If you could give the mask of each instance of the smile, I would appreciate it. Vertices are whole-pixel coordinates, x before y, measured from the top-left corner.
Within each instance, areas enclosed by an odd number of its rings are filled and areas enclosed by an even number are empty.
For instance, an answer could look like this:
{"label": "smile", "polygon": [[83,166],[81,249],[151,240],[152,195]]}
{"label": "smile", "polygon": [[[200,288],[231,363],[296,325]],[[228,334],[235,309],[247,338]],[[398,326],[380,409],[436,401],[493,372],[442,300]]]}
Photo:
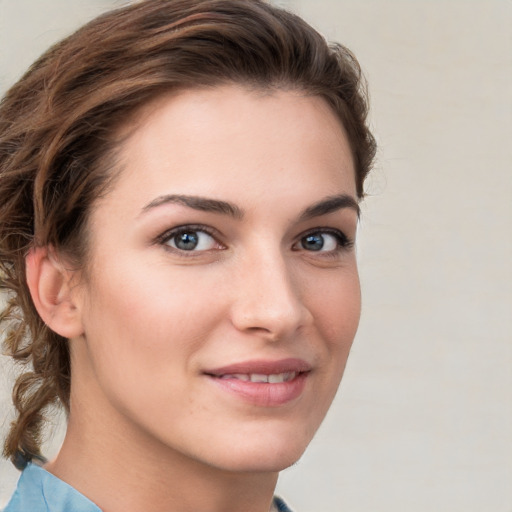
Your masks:
{"label": "smile", "polygon": [[301,396],[304,390],[312,369],[311,365],[301,359],[292,358],[278,361],[268,361],[260,360],[243,362],[204,372],[211,382],[226,396],[231,397],[254,406],[275,408],[293,402]]}
{"label": "smile", "polygon": [[287,382],[293,380],[297,376],[297,372],[285,372],[287,373],[272,374],[268,374],[270,375],[255,373],[251,374],[245,374],[241,373],[237,374],[228,374],[222,375],[218,378],[225,379],[233,379],[242,381],[246,382],[261,383],[268,383],[273,384]]}

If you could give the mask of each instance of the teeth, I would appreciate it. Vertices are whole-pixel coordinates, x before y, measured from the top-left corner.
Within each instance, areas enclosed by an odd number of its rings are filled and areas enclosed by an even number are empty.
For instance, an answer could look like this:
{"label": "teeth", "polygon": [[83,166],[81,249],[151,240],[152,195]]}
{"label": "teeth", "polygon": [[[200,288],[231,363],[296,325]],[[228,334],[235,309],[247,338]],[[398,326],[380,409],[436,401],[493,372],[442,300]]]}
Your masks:
{"label": "teeth", "polygon": [[271,383],[277,383],[286,382],[294,379],[297,373],[293,372],[288,372],[286,373],[269,375],[268,382]]}
{"label": "teeth", "polygon": [[223,375],[219,378],[224,379],[233,379],[237,380],[248,381],[250,380],[250,376],[246,374],[225,374],[227,375]]}
{"label": "teeth", "polygon": [[292,380],[296,377],[297,373],[295,372],[288,372],[284,373],[267,375],[265,374],[226,374],[219,377],[222,379],[232,379],[244,381],[248,382],[248,381],[256,383],[269,383],[273,384],[286,382]]}
{"label": "teeth", "polygon": [[270,376],[263,374],[250,374],[250,380],[251,382],[260,383],[267,383],[269,382],[268,377]]}

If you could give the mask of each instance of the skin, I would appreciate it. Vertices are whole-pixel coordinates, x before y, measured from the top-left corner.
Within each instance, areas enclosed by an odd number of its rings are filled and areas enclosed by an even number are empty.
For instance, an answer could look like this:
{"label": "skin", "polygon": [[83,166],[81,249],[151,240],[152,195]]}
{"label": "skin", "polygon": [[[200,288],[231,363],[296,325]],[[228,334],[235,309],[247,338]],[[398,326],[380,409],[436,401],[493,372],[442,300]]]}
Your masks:
{"label": "skin", "polygon": [[[111,191],[94,205],[90,220],[90,256],[86,274],[75,275],[45,253],[28,258],[29,282],[39,282],[39,309],[51,292],[58,307],[47,318],[50,326],[71,338],[72,370],[71,410],[65,442],[57,458],[46,466],[48,470],[77,488],[107,512],[146,510],[149,502],[153,511],[268,511],[279,471],[298,460],[321,423],[336,393],[359,321],[360,290],[353,242],[357,227],[356,194],[352,156],[343,127],[323,99],[292,91],[261,92],[229,85],[163,96],[145,107],[125,131],[119,158],[121,171]],[[243,361],[288,359],[297,357],[311,365],[301,394],[283,404],[267,406],[251,403],[219,385],[204,371]],[[175,194],[219,200],[231,203],[237,214],[206,211],[164,199]],[[201,244],[193,251],[179,250],[169,229],[192,224]],[[311,206],[341,194],[355,204],[339,206],[329,213],[302,215]],[[311,232],[325,244],[316,252],[303,241]],[[341,243],[334,233],[340,231],[350,241]],[[197,231],[198,224],[211,230],[211,235]]]}

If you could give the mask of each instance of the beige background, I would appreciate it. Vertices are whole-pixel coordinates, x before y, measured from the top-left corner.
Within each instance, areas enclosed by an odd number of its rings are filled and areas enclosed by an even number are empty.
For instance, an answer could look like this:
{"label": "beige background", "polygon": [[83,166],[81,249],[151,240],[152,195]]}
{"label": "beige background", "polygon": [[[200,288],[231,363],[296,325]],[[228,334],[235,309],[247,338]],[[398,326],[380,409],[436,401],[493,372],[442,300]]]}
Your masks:
{"label": "beige background", "polygon": [[[380,154],[363,210],[359,247],[364,305],[362,322],[342,387],[333,409],[302,461],[282,475],[279,490],[299,512],[512,512],[512,96],[512,4],[511,0],[291,0],[278,2],[302,14],[329,38],[346,43],[357,55],[370,80],[373,125],[380,144]],[[116,2],[104,0],[0,0],[0,90],[5,90],[31,61],[51,43],[88,18]],[[5,428],[9,413],[8,382],[12,370],[4,363],[0,391],[0,427]],[[18,475],[6,461],[0,464],[0,505],[6,501]],[[58,437],[48,449],[51,454],[58,444]]]}

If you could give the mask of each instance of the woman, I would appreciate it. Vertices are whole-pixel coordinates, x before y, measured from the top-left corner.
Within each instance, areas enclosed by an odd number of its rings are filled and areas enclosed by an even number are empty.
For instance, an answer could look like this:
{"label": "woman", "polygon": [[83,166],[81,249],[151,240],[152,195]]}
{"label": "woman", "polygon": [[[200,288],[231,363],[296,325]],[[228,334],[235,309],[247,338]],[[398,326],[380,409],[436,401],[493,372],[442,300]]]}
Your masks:
{"label": "woman", "polygon": [[[0,109],[0,196],[2,284],[11,299],[1,318],[8,353],[29,368],[18,378],[13,394],[17,413],[3,451],[24,472],[6,510],[155,511],[264,511],[289,509],[273,495],[279,472],[299,459],[327,412],[340,381],[359,318],[360,302],[354,243],[363,184],[376,148],[366,124],[367,107],[358,64],[343,46],[330,46],[300,18],[257,0],[146,0],[99,17],[45,54],[7,94]],[[68,415],[67,435],[56,459],[46,462],[40,450],[40,434],[47,408],[62,403]]]}

